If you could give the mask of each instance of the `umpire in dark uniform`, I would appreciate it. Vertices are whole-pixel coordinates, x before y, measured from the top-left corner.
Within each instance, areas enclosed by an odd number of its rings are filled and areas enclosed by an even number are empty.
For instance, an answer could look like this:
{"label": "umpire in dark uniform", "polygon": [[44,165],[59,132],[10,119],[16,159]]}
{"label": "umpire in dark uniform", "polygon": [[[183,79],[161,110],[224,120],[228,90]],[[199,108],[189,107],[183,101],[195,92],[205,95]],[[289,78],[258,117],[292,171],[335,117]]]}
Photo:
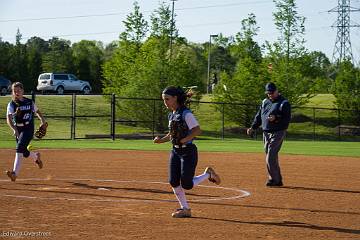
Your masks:
{"label": "umpire in dark uniform", "polygon": [[263,132],[264,147],[266,155],[266,160],[268,175],[268,180],[265,186],[274,187],[283,186],[282,176],[279,164],[278,153],[280,151],[291,117],[291,106],[287,99],[286,99],[279,93],[275,84],[273,83],[267,83],[265,87],[265,92],[268,96],[263,100],[259,110],[255,116],[254,120],[250,128],[247,129],[247,134],[252,135],[254,131],[261,125]]}

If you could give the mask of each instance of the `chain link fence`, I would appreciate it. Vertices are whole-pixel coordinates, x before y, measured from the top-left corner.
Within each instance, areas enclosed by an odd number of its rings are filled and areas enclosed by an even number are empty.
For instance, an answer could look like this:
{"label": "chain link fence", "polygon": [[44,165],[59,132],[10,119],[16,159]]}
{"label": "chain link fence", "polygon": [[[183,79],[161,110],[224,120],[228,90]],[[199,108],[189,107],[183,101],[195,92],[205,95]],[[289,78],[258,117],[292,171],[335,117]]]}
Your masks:
{"label": "chain link fence", "polygon": [[[141,98],[129,98],[112,95],[73,95],[27,95],[26,97],[33,98],[49,123],[48,133],[45,139],[90,139],[94,138],[151,139],[155,136],[165,134],[167,130],[167,112],[161,99]],[[292,118],[287,135],[287,139],[307,140],[360,141],[360,123],[350,116],[358,116],[359,112],[347,110],[309,107],[293,107],[292,112]],[[245,104],[214,102],[195,101],[190,103],[190,107],[200,124],[203,132],[200,138],[217,138],[221,139],[232,138],[242,138],[247,139],[246,130],[252,120],[259,106]],[[12,96],[0,96],[1,109],[0,138],[4,140],[13,140],[12,132],[6,124],[6,107]],[[261,138],[261,129],[255,134],[255,138]],[[40,124],[36,118],[35,125]]]}

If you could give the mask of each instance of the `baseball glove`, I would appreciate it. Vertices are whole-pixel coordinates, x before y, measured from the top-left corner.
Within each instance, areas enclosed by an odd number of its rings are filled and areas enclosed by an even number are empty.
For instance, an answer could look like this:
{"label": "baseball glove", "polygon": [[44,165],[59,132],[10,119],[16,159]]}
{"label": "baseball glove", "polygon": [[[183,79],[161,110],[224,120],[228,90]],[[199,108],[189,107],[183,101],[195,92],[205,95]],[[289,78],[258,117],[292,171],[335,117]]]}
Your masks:
{"label": "baseball glove", "polygon": [[181,145],[180,140],[186,137],[188,132],[188,128],[185,122],[183,121],[171,121],[170,126],[170,131],[171,141],[173,145]]}
{"label": "baseball glove", "polygon": [[44,124],[40,125],[40,127],[36,130],[35,135],[36,137],[40,139],[44,137],[46,135],[48,124],[46,121]]}

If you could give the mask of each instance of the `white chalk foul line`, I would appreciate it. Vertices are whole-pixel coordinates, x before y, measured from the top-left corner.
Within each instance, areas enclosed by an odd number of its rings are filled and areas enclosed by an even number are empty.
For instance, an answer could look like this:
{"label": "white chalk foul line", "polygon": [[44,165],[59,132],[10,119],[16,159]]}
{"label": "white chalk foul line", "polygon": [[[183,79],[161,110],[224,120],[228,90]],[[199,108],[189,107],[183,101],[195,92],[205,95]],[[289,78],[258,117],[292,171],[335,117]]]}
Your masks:
{"label": "white chalk foul line", "polygon": [[[154,200],[150,199],[105,199],[106,198],[115,197],[113,196],[104,196],[104,199],[95,198],[79,198],[57,197],[48,197],[32,196],[9,194],[0,194],[0,196],[7,197],[11,197],[27,199],[32,199],[55,200],[75,201],[106,202],[160,202],[176,202],[176,200],[158,199]],[[67,178],[49,179],[30,178],[28,179],[17,179],[17,181],[71,181],[80,181],[103,182],[128,183],[156,184],[167,185],[169,184],[164,182],[151,181],[129,180],[122,180],[100,179],[71,179]],[[199,185],[195,187],[209,188],[220,189],[226,191],[236,192],[237,194],[232,196],[226,197],[213,198],[195,199],[189,199],[188,202],[200,202],[213,201],[230,200],[242,198],[250,196],[250,192],[243,190],[235,188],[216,186]],[[96,190],[104,190],[111,191],[105,187],[101,187]],[[0,179],[0,182],[10,181],[1,179]],[[71,194],[75,194],[72,191]]]}

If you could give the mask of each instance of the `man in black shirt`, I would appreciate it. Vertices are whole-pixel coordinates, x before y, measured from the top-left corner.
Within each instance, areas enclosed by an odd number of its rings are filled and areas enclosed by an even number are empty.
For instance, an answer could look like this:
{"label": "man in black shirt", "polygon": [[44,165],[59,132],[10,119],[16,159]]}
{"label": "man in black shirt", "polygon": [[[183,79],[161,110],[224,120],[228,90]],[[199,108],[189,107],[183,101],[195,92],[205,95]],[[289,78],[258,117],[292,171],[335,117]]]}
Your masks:
{"label": "man in black shirt", "polygon": [[265,92],[268,96],[263,100],[259,110],[255,116],[254,120],[250,128],[247,129],[247,134],[252,135],[253,131],[261,126],[263,130],[264,150],[265,148],[268,176],[268,180],[265,186],[274,187],[283,186],[283,182],[279,164],[278,153],[280,151],[291,117],[291,105],[278,91],[276,85],[273,83],[268,83],[265,87]]}

